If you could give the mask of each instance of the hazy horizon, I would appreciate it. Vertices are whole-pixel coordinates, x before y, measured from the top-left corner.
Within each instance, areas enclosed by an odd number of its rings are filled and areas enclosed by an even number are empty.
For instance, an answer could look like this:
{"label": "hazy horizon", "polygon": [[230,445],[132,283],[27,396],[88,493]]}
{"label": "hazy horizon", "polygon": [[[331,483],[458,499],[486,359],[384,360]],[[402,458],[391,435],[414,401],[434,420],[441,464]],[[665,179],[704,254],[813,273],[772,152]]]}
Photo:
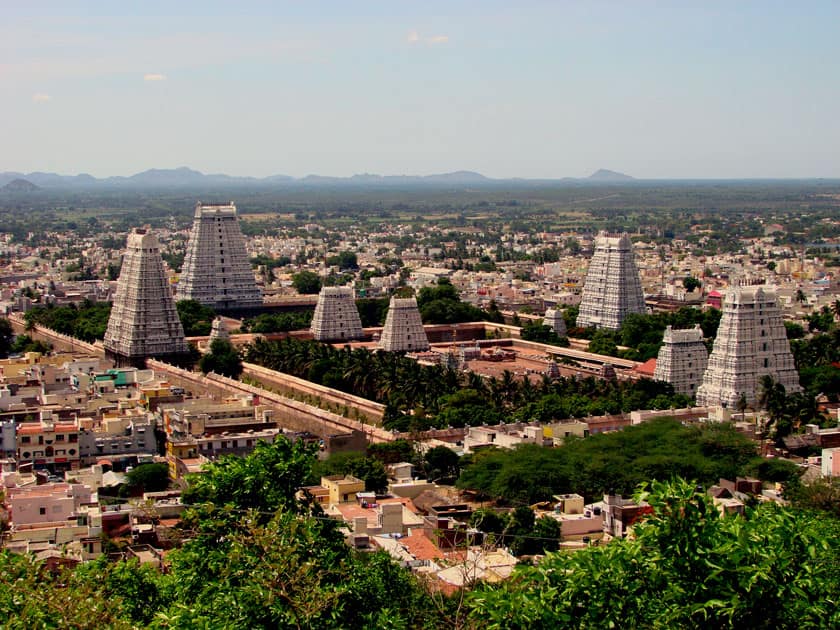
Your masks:
{"label": "hazy horizon", "polygon": [[711,2],[662,6],[638,3],[494,2],[431,2],[420,4],[242,2],[234,8],[207,2],[148,2],[137,8],[67,1],[5,7],[0,32],[0,84],[4,129],[0,171],[126,176],[152,168],[189,167],[206,174],[261,177],[278,174],[344,177],[362,173],[422,175],[470,169],[492,178],[554,179],[586,176],[603,167],[641,179],[783,179],[840,177],[840,118],[836,114],[840,86],[831,78],[840,74],[840,42],[833,32],[840,20],[840,3]]}

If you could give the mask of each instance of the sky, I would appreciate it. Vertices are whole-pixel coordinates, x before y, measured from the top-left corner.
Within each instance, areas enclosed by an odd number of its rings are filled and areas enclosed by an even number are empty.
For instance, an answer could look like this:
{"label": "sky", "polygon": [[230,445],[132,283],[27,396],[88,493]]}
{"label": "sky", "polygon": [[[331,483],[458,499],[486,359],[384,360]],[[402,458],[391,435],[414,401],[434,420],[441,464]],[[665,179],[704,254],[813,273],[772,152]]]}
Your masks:
{"label": "sky", "polygon": [[490,177],[560,178],[585,176],[601,167],[650,178],[840,177],[840,2],[708,1],[694,2],[438,1],[190,2],[100,2],[3,0],[0,23],[0,171],[86,173],[97,176],[128,175],[150,168],[192,167],[203,172],[258,176],[286,175],[423,174],[472,169]]}

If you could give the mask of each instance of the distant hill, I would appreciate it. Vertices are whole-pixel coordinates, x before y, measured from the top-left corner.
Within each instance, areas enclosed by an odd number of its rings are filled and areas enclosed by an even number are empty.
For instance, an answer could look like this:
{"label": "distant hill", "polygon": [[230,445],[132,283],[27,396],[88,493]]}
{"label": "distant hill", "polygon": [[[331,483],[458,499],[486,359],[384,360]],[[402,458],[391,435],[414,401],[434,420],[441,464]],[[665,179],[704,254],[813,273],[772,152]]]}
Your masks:
{"label": "distant hill", "polygon": [[614,182],[631,181],[635,179],[631,176],[622,173],[604,169],[599,169],[587,178],[589,180],[607,182]]}
{"label": "distant hill", "polygon": [[198,190],[205,188],[256,187],[307,187],[318,186],[341,187],[363,186],[372,188],[402,186],[415,187],[434,186],[453,187],[524,185],[584,185],[588,182],[604,183],[634,181],[633,177],[604,169],[599,170],[587,178],[536,179],[518,178],[494,179],[474,171],[462,170],[426,175],[387,175],[363,173],[347,177],[341,177],[312,174],[299,178],[278,174],[265,177],[235,176],[223,174],[206,174],[188,167],[183,166],[171,169],[152,168],[132,175],[96,178],[88,174],[69,175],[41,172],[24,173],[14,172],[0,172],[0,187],[19,179],[24,180],[40,188],[53,189],[73,188],[120,189],[155,189],[180,188]]}
{"label": "distant hill", "polygon": [[40,187],[25,179],[17,178],[0,187],[0,191],[5,192],[22,193],[31,192],[40,190]]}

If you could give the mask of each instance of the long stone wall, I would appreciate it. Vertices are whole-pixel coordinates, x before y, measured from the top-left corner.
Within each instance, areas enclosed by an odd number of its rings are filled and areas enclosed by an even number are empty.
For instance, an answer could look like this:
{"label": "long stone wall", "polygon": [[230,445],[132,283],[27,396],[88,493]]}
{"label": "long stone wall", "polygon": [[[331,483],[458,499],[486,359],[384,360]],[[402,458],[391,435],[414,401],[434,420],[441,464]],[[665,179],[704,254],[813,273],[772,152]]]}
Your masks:
{"label": "long stone wall", "polygon": [[365,418],[372,424],[381,424],[385,409],[384,405],[363,398],[314,383],[285,373],[279,372],[252,363],[243,363],[243,374],[264,384],[276,390],[294,395],[309,396],[315,397],[328,403],[340,407],[346,407],[351,414],[355,411],[360,418]]}
{"label": "long stone wall", "polygon": [[185,370],[160,361],[149,359],[146,365],[157,373],[164,374],[170,382],[189,390],[200,389],[218,397],[228,396],[232,394],[245,394],[258,396],[261,404],[269,405],[277,411],[276,419],[281,426],[297,431],[308,431],[323,438],[355,431],[364,433],[368,442],[389,442],[395,439],[393,434],[378,427],[344,417],[308,404],[291,399],[274,392],[219,375],[211,373],[206,376]]}

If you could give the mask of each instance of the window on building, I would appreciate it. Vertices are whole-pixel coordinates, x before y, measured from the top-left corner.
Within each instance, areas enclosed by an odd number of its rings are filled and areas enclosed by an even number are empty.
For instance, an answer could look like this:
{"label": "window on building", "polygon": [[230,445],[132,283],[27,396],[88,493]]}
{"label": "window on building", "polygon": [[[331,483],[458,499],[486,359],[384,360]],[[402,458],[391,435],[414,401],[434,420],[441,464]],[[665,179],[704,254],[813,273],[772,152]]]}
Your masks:
{"label": "window on building", "polygon": [[22,436],[21,439],[21,443],[24,444],[30,444],[31,442],[31,437],[29,436]]}
{"label": "window on building", "polygon": [[44,507],[40,507],[39,510],[39,514],[41,515],[45,515],[46,513],[46,508]]}

